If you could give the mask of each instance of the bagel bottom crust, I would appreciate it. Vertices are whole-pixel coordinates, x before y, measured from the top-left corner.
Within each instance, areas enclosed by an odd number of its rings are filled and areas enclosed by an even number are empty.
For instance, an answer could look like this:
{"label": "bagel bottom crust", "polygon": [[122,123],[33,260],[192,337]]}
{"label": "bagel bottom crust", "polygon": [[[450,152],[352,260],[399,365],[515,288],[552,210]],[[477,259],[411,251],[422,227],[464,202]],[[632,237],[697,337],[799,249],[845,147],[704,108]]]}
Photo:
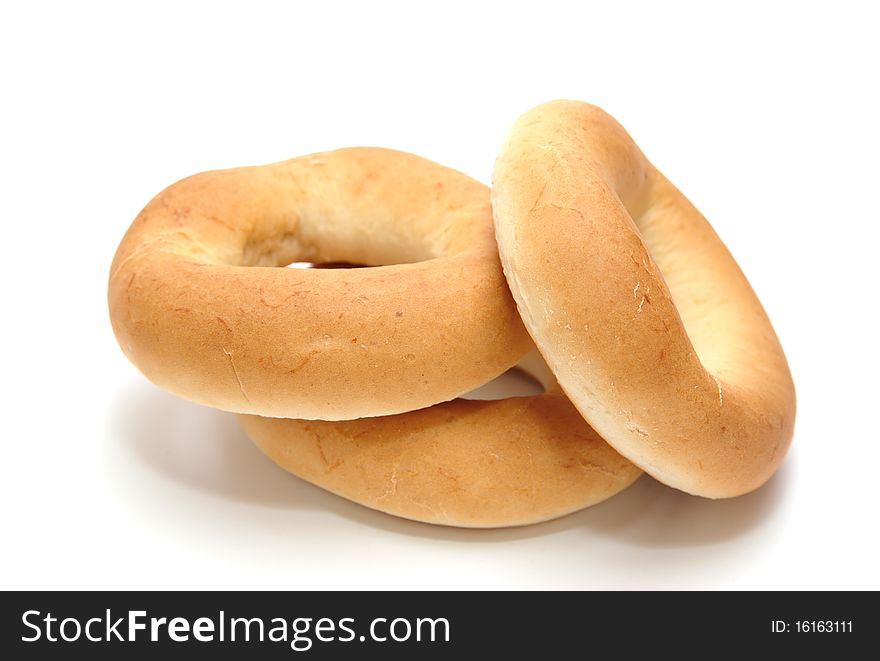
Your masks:
{"label": "bagel bottom crust", "polygon": [[552,393],[490,401],[475,401],[460,399],[404,414],[347,421],[310,421],[239,415],[240,424],[256,445],[280,467],[318,486],[353,501],[390,514],[427,523],[474,528],[488,528],[524,525],[553,519],[600,502],[629,486],[642,474],[638,468],[618,454],[586,424],[565,395]]}

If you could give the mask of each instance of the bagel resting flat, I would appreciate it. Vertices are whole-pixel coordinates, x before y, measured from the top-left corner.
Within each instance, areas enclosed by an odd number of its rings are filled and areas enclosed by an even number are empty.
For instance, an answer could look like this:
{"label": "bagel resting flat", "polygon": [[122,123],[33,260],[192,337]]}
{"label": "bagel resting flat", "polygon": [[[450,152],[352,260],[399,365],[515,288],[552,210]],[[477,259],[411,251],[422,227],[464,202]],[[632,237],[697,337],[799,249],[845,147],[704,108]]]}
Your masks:
{"label": "bagel resting flat", "polygon": [[557,101],[539,106],[517,119],[495,161],[492,195],[497,238],[506,277],[529,332],[566,394],[594,429],[618,451],[660,481],[690,493],[710,497],[733,497],[757,488],[770,477],[782,461],[792,437],[795,414],[795,390],[784,353],[763,308],[730,253],[698,210],[647,160],[623,128],[600,108],[574,101]]}
{"label": "bagel resting flat", "polygon": [[347,499],[393,515],[434,524],[483,528],[524,525],[555,518],[603,501],[630,485],[641,475],[641,471],[614,451],[589,427],[564,395],[548,381],[536,352],[520,362],[521,368],[551,389],[542,395],[490,401],[457,400],[402,414],[348,421],[305,421],[241,415],[238,422],[253,441],[272,461],[291,473]]}
{"label": "bagel resting flat", "polygon": [[[152,382],[180,396],[224,410],[270,416],[334,420],[391,414],[450,400],[486,382],[513,366],[532,346],[505,283],[495,245],[487,187],[462,174],[411,154],[376,148],[353,148],[306,156],[266,166],[207,172],[182,180],[156,196],[138,216],[120,244],[111,269],[108,299],[113,330],[125,354]],[[340,262],[382,266],[378,268],[311,270],[276,268],[295,261]]]}

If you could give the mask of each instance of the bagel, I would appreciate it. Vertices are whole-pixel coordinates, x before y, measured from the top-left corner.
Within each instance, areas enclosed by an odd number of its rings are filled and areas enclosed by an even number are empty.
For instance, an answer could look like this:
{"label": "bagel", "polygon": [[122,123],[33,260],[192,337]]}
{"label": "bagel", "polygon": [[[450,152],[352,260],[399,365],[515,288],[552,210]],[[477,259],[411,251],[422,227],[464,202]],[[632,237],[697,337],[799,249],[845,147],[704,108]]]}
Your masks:
{"label": "bagel", "polygon": [[492,198],[497,239],[505,274],[527,329],[568,397],[594,429],[615,449],[658,480],[689,493],[714,498],[737,496],[761,486],[779,466],[791,442],[795,416],[795,391],[786,358],[765,311],[731,255],[703,216],[645,157],[621,125],[599,108],[577,101],[555,101],[536,107],[517,120],[500,150],[494,167]]}
{"label": "bagel", "polygon": [[[390,514],[419,521],[450,526],[488,528],[530,524],[555,518],[603,501],[633,483],[642,472],[614,451],[588,426],[560,390],[552,388],[544,394],[490,401],[457,400],[402,414],[348,421],[321,421],[289,420],[242,415],[238,418],[243,429],[263,453],[282,468],[318,486],[353,501]],[[519,365],[540,381],[541,361],[528,357]]]}
{"label": "bagel", "polygon": [[[178,182],[155,197],[134,221],[117,250],[109,281],[109,311],[115,335],[125,354],[151,381],[177,395],[223,410],[269,416],[333,420],[393,414],[450,400],[486,382],[513,366],[532,346],[505,283],[495,245],[487,187],[462,174],[411,154],[377,148],[353,148],[305,156],[274,164],[202,173]],[[379,268],[313,270],[277,268],[295,261],[355,263]]]}

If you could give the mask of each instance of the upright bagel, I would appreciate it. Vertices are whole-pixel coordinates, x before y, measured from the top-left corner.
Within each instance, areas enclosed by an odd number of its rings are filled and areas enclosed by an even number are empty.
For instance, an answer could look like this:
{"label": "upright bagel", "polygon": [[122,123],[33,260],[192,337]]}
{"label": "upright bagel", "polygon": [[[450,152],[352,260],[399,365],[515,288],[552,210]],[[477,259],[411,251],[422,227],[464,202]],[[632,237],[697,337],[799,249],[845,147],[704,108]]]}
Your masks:
{"label": "upright bagel", "polygon": [[599,108],[575,101],[554,101],[527,112],[513,125],[494,166],[492,195],[497,238],[505,273],[525,324],[558,381],[585,419],[617,450],[660,481],[691,493],[711,497],[733,497],[759,487],[775,472],[791,441],[795,414],[795,393],[786,358],[763,308],[731,255],[700,213],[644,156],[621,125]]}
{"label": "upright bagel", "polygon": [[[282,468],[331,492],[380,511],[428,523],[481,528],[522,525],[555,518],[605,500],[633,483],[642,472],[610,448],[585,422],[564,395],[551,387],[550,393],[492,401],[457,400],[398,415],[347,421],[327,422],[239,416],[242,427],[260,449]],[[520,363],[524,370],[541,380],[541,360]]]}
{"label": "upright bagel", "polygon": [[[504,282],[493,234],[488,189],[469,177],[411,154],[375,148],[353,148],[301,157],[269,165],[203,173],[178,182],[155,197],[135,220],[116,252],[109,283],[109,308],[115,335],[130,360],[154,383],[178,395],[219,409],[270,416],[334,420],[398,413],[449,400],[484,383],[514,365],[532,346]],[[348,262],[382,268],[310,270],[275,268],[295,261]]]}

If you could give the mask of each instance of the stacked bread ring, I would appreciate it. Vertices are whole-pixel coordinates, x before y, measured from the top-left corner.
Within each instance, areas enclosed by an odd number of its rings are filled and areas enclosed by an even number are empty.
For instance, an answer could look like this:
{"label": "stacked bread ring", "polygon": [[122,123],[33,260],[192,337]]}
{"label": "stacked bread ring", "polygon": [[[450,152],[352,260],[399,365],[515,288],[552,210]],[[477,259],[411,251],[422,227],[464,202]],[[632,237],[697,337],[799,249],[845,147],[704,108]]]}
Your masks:
{"label": "stacked bread ring", "polygon": [[[348,148],[263,166],[203,173],[170,186],[149,203],[126,232],[110,269],[109,304],[114,333],[127,357],[154,383],[182,397],[239,414],[242,427],[265,454],[288,471],[341,496],[388,513],[430,523],[470,527],[521,525],[550,519],[602,501],[632,484],[642,472],[688,493],[713,498],[736,496],[761,486],[779,466],[792,438],[795,408],[794,389],[785,357],[766,314],[729,252],[699,212],[649,163],[623,128],[602,110],[584,103],[558,100],[529,111],[514,125],[496,160],[492,191],[464,175],[413,155],[379,148]],[[516,365],[542,383],[544,395],[472,402],[459,397]],[[296,261],[349,263],[372,268],[280,269]]]}

